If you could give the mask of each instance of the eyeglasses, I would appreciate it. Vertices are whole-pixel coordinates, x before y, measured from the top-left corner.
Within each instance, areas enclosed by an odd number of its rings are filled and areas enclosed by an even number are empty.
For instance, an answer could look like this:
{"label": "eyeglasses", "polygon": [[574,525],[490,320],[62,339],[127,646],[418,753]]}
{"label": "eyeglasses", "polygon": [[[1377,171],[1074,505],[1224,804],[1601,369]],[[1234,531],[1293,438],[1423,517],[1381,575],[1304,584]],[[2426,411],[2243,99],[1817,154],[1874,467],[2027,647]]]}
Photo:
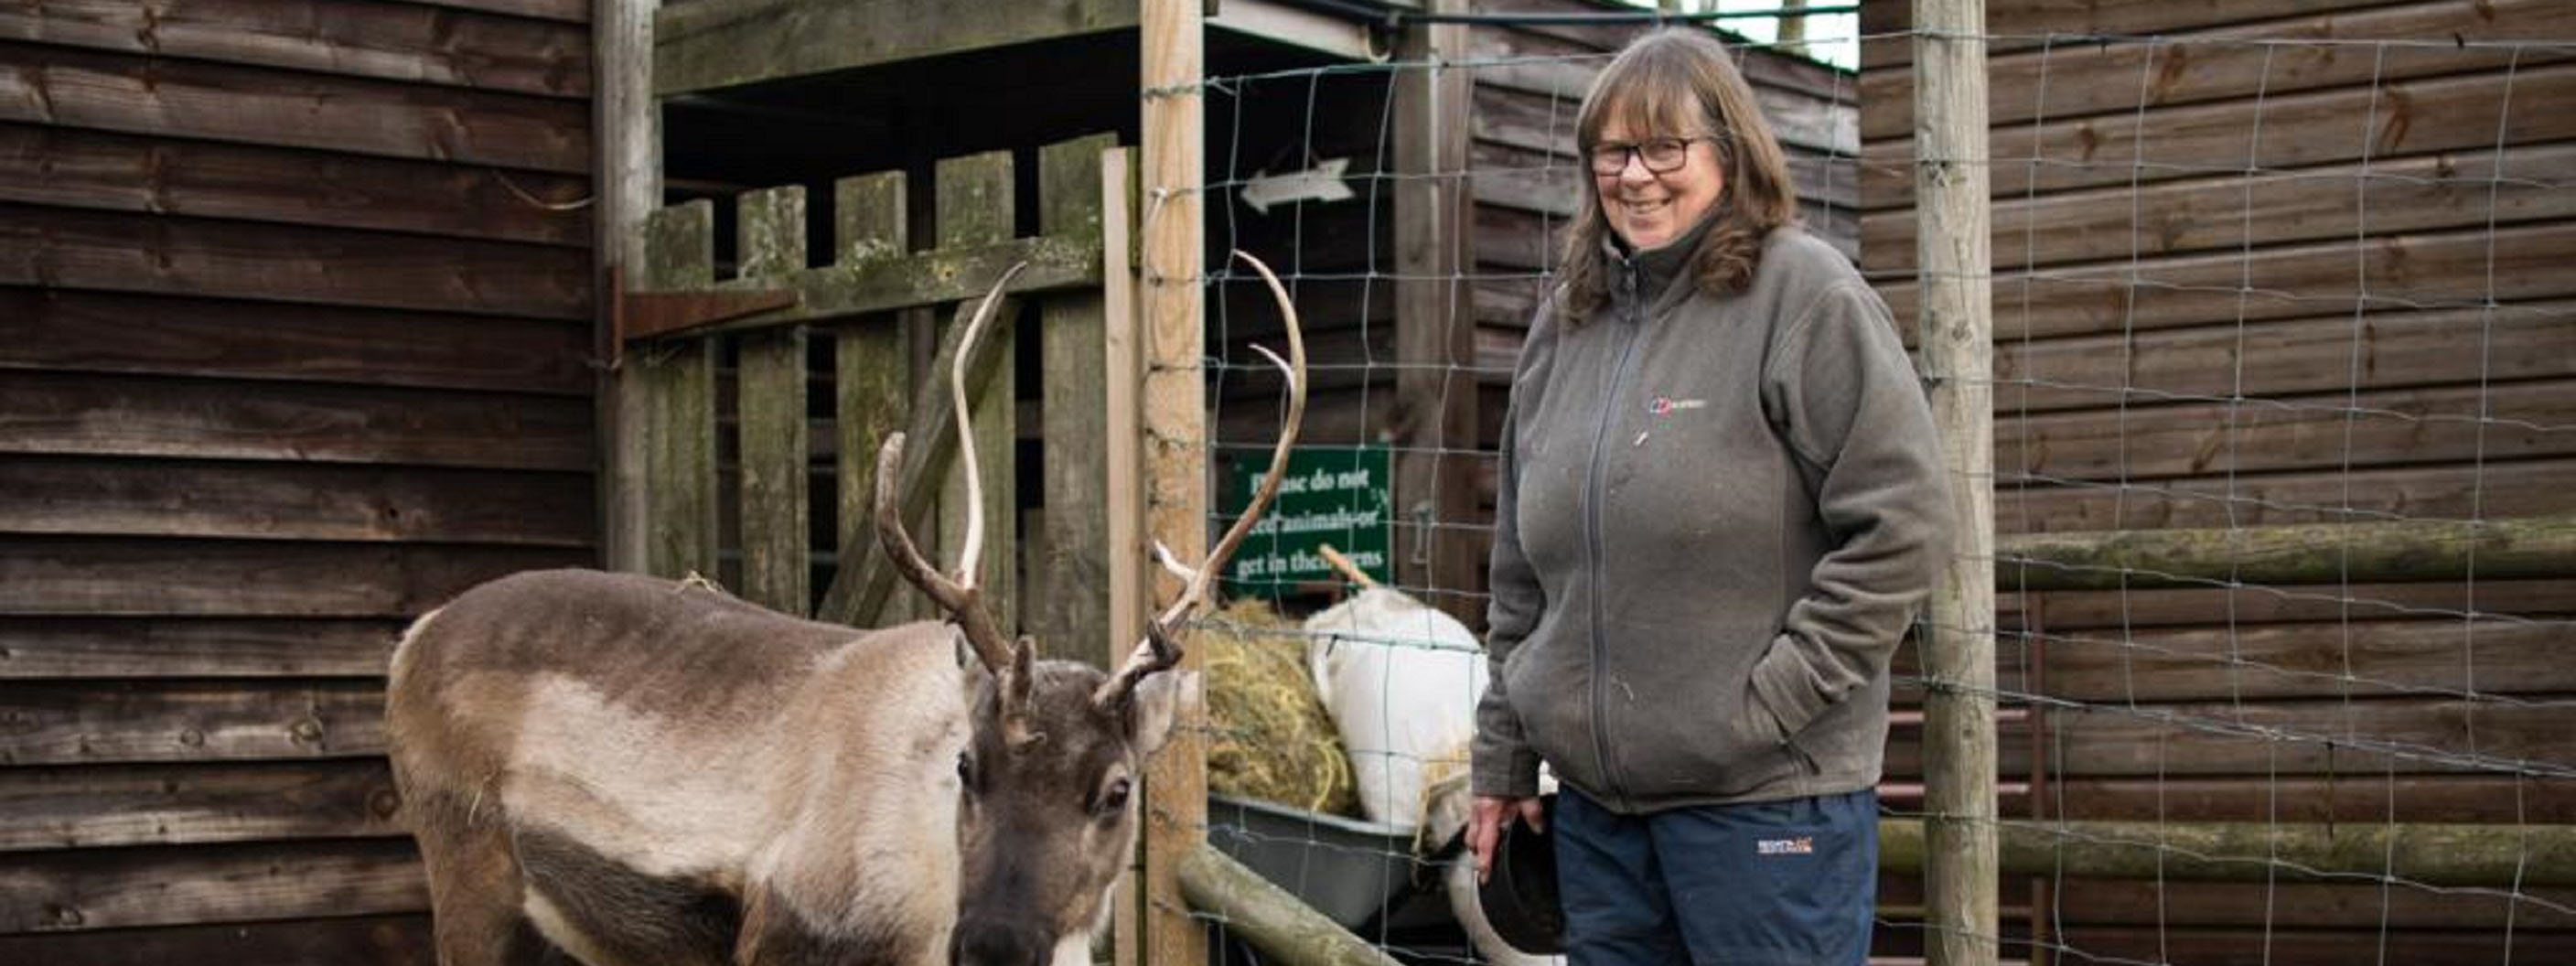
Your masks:
{"label": "eyeglasses", "polygon": [[1597,175],[1614,176],[1624,172],[1632,155],[1642,162],[1648,172],[1656,174],[1670,173],[1685,167],[1689,156],[1688,149],[1691,141],[1714,140],[1706,137],[1662,137],[1632,143],[1602,142],[1589,148],[1589,160],[1592,171]]}

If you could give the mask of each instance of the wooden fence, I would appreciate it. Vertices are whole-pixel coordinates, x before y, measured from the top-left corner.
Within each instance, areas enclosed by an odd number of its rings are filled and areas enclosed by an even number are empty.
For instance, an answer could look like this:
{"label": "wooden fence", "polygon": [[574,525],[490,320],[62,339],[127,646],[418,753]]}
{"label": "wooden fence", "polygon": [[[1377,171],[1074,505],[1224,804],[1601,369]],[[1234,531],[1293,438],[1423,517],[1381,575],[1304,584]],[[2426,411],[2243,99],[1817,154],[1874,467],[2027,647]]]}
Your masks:
{"label": "wooden fence", "polygon": [[[811,212],[802,185],[742,193],[733,204],[732,278],[718,281],[715,206],[703,199],[650,214],[643,262],[617,312],[635,387],[644,396],[649,570],[667,576],[702,574],[767,607],[866,627],[920,612],[896,586],[868,526],[878,445],[888,432],[905,428],[914,442],[898,490],[928,553],[954,560],[966,515],[946,378],[963,325],[941,324],[939,308],[954,303],[961,316],[1010,265],[1026,262],[970,368],[970,404],[988,522],[982,581],[1004,630],[1037,632],[1061,657],[1107,658],[1110,458],[1103,440],[1110,385],[1103,237],[1103,156],[1113,139],[1101,134],[1038,149],[1039,234],[1017,236],[1014,159],[1005,151],[941,160],[929,193],[934,244],[917,252],[906,230],[921,199],[899,171],[839,179],[828,211]],[[823,264],[809,266],[809,223],[830,226]],[[1042,469],[1035,492],[1022,492],[1020,466],[1033,458]],[[1017,372],[1024,353],[1038,360],[1034,380]]]}

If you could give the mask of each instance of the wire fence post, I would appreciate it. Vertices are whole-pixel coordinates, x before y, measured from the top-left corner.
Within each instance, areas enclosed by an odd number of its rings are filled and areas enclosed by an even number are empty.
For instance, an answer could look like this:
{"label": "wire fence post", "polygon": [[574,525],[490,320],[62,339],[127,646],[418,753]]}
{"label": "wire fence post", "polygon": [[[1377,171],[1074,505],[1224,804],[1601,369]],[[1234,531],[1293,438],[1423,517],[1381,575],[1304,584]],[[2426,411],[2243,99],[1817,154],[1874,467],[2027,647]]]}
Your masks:
{"label": "wire fence post", "polygon": [[1987,103],[1983,0],[1914,0],[1914,71],[1921,363],[1944,446],[1959,534],[1951,564],[1928,605],[1921,642],[1925,689],[1926,947],[1933,966],[1991,966],[1998,958],[1995,672],[1992,482],[1991,262],[1988,200]]}

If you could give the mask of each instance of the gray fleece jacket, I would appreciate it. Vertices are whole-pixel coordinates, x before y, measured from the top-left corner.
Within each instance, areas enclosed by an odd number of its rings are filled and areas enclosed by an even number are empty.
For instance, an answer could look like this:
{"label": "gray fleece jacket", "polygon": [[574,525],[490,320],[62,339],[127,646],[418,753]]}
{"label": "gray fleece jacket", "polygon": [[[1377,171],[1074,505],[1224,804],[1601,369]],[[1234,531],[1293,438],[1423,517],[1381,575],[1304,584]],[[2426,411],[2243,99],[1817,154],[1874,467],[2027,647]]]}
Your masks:
{"label": "gray fleece jacket", "polygon": [[1503,449],[1487,645],[1493,676],[1478,709],[1472,784],[1478,795],[1533,796],[1542,758],[1566,782],[1619,813],[1835,793],[1870,787],[1880,778],[1892,652],[1949,555],[1953,511],[1924,394],[1881,301],[1837,251],[1794,226],[1771,231],[1747,292],[1703,293],[1683,266],[1703,226],[1668,247],[1613,261],[1613,303],[1578,328],[1560,317],[1561,292],[1538,312],[1516,366]]}

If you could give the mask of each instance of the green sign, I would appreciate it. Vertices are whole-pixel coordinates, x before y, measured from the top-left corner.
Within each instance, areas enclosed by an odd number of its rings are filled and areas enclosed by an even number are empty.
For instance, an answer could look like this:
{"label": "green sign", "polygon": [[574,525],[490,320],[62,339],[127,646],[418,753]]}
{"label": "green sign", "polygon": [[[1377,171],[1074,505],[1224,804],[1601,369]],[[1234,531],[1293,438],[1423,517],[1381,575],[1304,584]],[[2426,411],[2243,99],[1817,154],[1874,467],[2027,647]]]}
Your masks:
{"label": "green sign", "polygon": [[[1255,591],[1276,594],[1302,582],[1342,581],[1317,548],[1329,544],[1378,581],[1391,583],[1390,530],[1391,481],[1389,451],[1383,446],[1320,446],[1292,448],[1277,496],[1232,558],[1226,576],[1236,592]],[[1268,448],[1237,448],[1231,461],[1223,512],[1229,522],[1242,512],[1268,463]]]}

